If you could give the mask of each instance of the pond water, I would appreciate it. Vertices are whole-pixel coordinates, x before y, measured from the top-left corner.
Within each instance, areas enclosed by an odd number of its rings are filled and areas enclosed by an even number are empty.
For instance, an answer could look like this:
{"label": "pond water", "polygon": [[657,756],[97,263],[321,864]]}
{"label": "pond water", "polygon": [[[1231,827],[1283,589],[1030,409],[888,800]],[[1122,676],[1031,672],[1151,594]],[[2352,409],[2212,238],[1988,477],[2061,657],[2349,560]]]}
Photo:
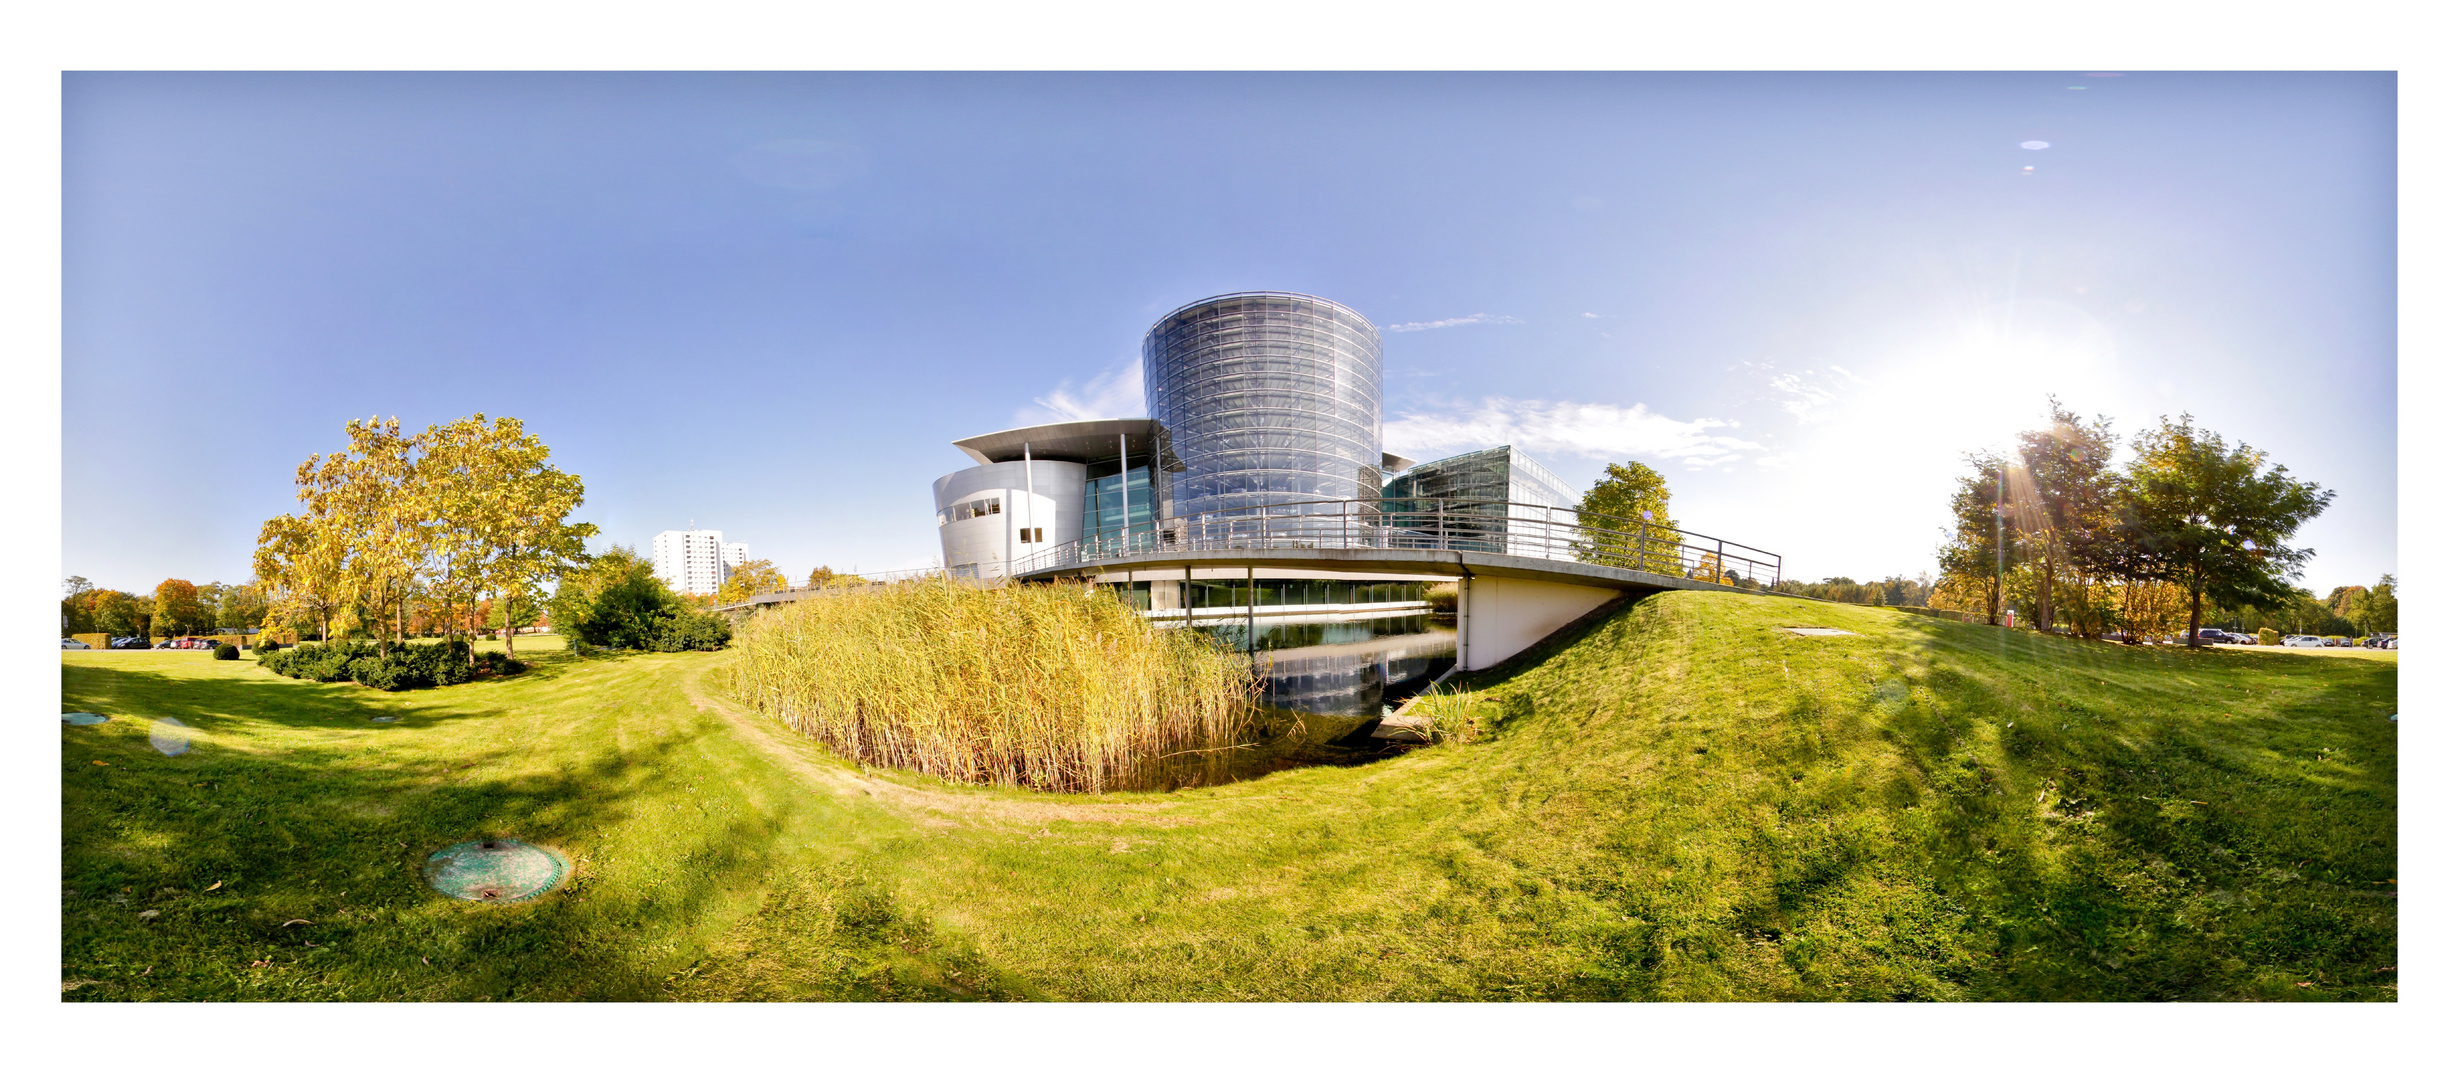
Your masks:
{"label": "pond water", "polygon": [[[1302,766],[1363,764],[1405,752],[1410,746],[1370,738],[1383,716],[1448,671],[1456,658],[1456,629],[1424,612],[1368,619],[1255,618],[1253,662],[1265,681],[1261,727],[1250,744],[1178,759],[1149,785],[1165,789],[1226,783]],[[1202,627],[1227,646],[1243,651],[1246,644],[1246,623],[1238,620]]]}

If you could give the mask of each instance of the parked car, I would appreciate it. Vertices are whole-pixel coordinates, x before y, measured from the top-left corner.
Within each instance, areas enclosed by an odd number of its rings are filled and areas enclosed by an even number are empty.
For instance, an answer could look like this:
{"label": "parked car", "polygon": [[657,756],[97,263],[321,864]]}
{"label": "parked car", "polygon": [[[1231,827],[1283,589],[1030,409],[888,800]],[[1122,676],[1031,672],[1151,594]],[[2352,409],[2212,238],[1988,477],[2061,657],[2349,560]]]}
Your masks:
{"label": "parked car", "polygon": [[2322,647],[2323,643],[2321,638],[2311,635],[2288,635],[2281,638],[2281,644],[2288,647],[2306,648],[2317,647]]}
{"label": "parked car", "polygon": [[82,650],[91,648],[87,644],[73,639],[69,639],[63,638],[60,646],[64,650]]}
{"label": "parked car", "polygon": [[2198,632],[2198,641],[2204,644],[2233,644],[2235,636],[2230,632],[2220,628],[2210,627],[2201,627]]}

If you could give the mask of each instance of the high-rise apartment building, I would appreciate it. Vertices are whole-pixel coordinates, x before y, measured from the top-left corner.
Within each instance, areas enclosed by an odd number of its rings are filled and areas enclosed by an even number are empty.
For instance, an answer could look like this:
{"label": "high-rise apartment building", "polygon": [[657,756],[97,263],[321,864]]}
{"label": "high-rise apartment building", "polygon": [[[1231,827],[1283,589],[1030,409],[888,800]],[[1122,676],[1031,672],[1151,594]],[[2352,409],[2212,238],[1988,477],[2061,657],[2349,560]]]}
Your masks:
{"label": "high-rise apartment building", "polygon": [[666,530],[652,540],[652,556],[655,576],[678,592],[703,595],[716,593],[734,567],[747,561],[747,545],[743,543],[724,544],[719,530]]}

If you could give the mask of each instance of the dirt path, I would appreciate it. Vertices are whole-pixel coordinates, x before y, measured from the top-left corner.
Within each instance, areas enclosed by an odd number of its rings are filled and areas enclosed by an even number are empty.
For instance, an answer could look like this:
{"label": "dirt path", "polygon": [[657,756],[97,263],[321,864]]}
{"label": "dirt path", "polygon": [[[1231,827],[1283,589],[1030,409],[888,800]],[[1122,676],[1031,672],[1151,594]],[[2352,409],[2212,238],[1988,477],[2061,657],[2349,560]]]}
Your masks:
{"label": "dirt path", "polygon": [[704,687],[702,679],[707,669],[703,666],[686,672],[680,686],[693,707],[718,715],[757,750],[788,771],[829,792],[850,797],[872,797],[927,824],[1017,824],[1057,820],[1169,827],[1193,824],[1200,819],[1170,813],[1185,807],[1172,801],[1130,802],[1063,802],[1027,793],[983,790],[979,794],[930,790],[899,783],[880,772],[859,771],[808,759],[802,737],[758,715],[740,703]]}

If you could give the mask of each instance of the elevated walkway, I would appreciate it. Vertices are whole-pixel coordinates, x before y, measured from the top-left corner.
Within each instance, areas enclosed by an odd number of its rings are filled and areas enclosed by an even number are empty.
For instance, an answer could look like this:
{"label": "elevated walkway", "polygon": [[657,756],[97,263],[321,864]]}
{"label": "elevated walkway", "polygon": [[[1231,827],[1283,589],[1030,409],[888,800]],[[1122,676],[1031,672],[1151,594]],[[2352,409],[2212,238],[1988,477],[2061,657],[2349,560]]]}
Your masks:
{"label": "elevated walkway", "polygon": [[[1258,577],[1287,577],[1322,571],[1448,578],[1460,582],[1457,643],[1459,668],[1470,672],[1495,666],[1614,599],[1678,590],[1754,592],[1763,590],[1642,570],[1494,552],[1389,548],[1322,548],[1260,547],[1124,552],[1091,561],[1062,563],[1015,574],[1016,580],[1121,583],[1193,580],[1196,570],[1246,569]],[[1278,607],[1262,606],[1249,609],[1250,618],[1268,618],[1281,613]],[[1204,608],[1198,623],[1217,622],[1218,608]],[[1171,612],[1154,613],[1155,621],[1167,622]]]}
{"label": "elevated walkway", "polygon": [[[1781,578],[1780,555],[1676,528],[1556,507],[1472,499],[1386,498],[1362,500],[1306,500],[1139,523],[1055,546],[984,578],[952,579],[987,587],[1007,582],[1216,582],[1222,577],[1378,577],[1456,580],[1459,584],[1457,667],[1464,672],[1492,668],[1616,600],[1675,590],[1762,592]],[[1235,611],[1162,605],[1154,621],[1201,625],[1239,616]],[[763,595],[716,609],[735,612],[805,599],[825,589]],[[1302,609],[1249,603],[1243,619],[1318,614]],[[885,579],[857,589],[893,584]]]}

